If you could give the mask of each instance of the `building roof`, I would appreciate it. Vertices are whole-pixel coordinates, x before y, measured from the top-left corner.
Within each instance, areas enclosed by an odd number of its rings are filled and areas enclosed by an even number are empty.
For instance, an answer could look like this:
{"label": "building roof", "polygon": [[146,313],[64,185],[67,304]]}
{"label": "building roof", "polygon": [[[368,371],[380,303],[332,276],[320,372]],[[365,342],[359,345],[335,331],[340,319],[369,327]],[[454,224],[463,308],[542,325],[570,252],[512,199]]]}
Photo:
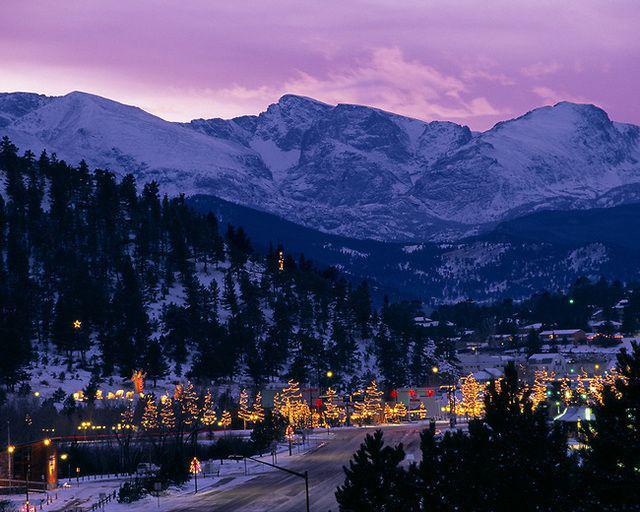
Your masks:
{"label": "building roof", "polygon": [[560,336],[564,335],[568,335],[577,334],[577,333],[584,332],[580,329],[559,329],[557,330],[546,330],[541,332],[540,335],[545,336],[556,335]]}
{"label": "building roof", "polygon": [[561,354],[557,353],[538,353],[531,355],[528,359],[529,361],[541,363],[548,362],[558,359],[566,359]]}

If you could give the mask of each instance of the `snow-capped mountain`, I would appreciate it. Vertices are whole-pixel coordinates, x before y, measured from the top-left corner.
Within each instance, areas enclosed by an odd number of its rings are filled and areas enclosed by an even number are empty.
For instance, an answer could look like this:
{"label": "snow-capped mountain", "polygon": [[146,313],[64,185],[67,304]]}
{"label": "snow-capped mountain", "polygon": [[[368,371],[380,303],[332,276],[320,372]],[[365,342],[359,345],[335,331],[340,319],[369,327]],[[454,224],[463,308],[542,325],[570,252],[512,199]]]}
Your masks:
{"label": "snow-capped mountain", "polygon": [[188,123],[170,123],[136,108],[77,91],[60,98],[22,93],[0,94],[0,135],[7,135],[22,149],[47,150],[72,163],[84,158],[92,166],[107,168],[118,173],[133,172],[140,182],[156,179],[168,193],[207,194],[264,211],[321,231],[352,237],[403,241],[457,238],[500,221],[540,209],[608,207],[638,198],[640,183],[640,127],[611,121],[604,111],[592,105],[565,103],[537,109],[515,119],[503,122],[482,133],[472,133],[467,127],[443,121],[425,122],[362,106],[340,104],[334,107],[306,97],[286,95],[261,114],[230,119],[198,119]]}

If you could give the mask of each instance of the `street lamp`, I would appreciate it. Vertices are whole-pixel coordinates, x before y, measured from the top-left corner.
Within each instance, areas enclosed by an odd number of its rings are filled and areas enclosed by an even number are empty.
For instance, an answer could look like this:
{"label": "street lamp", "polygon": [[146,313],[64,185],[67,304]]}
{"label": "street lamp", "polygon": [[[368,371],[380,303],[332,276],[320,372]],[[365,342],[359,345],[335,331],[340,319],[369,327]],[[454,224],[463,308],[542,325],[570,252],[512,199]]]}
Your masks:
{"label": "street lamp", "polygon": [[62,453],[60,456],[61,461],[67,461],[68,477],[69,484],[70,486],[71,479],[71,475],[70,464],[69,455],[66,453]]}
{"label": "street lamp", "polygon": [[329,369],[326,373],[326,377],[328,378],[332,378],[333,376],[333,372],[330,370]]}
{"label": "street lamp", "polygon": [[13,474],[12,463],[13,455],[15,451],[15,446],[10,444],[7,448],[8,458],[7,457],[8,468],[9,488],[13,487],[12,486],[12,480]]}
{"label": "street lamp", "polygon": [[439,372],[439,368],[437,366],[433,366],[431,370],[433,374],[437,374]]}
{"label": "street lamp", "polygon": [[43,444],[46,446],[50,446],[51,444],[51,439],[47,438],[46,437],[43,441]]}

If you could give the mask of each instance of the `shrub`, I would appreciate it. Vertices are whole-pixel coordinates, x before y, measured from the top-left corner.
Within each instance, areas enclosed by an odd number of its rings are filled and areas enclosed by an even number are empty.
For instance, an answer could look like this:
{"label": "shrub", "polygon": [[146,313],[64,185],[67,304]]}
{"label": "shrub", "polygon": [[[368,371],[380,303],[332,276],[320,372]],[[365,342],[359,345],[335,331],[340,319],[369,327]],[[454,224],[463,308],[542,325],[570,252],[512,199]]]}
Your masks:
{"label": "shrub", "polygon": [[132,503],[141,499],[147,494],[144,484],[142,480],[137,479],[132,481],[124,483],[120,488],[118,494],[118,503]]}

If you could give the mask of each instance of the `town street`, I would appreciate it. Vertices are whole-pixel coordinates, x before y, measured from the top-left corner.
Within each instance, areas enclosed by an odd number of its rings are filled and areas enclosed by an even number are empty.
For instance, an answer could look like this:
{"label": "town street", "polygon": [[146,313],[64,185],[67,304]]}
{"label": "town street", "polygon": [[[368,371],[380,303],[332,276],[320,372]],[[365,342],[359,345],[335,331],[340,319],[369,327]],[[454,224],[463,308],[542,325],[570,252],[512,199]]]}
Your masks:
{"label": "town street", "polygon": [[[272,512],[301,512],[305,510],[305,488],[303,479],[280,471],[275,470],[270,472],[261,474],[245,482],[227,489],[211,489],[204,492],[198,497],[191,498],[185,504],[173,511],[214,511],[255,512],[268,510]],[[299,472],[309,471],[310,510],[324,512],[337,510],[334,494],[336,487],[344,481],[344,473],[342,469],[365,437],[373,429],[349,429],[335,431],[335,437],[324,445],[300,458],[288,466],[285,456],[281,456],[278,463]],[[409,456],[408,460],[419,459],[417,453],[419,449],[419,433],[424,425],[400,425],[391,427],[383,427],[385,434],[385,442],[395,444],[402,442]]]}

